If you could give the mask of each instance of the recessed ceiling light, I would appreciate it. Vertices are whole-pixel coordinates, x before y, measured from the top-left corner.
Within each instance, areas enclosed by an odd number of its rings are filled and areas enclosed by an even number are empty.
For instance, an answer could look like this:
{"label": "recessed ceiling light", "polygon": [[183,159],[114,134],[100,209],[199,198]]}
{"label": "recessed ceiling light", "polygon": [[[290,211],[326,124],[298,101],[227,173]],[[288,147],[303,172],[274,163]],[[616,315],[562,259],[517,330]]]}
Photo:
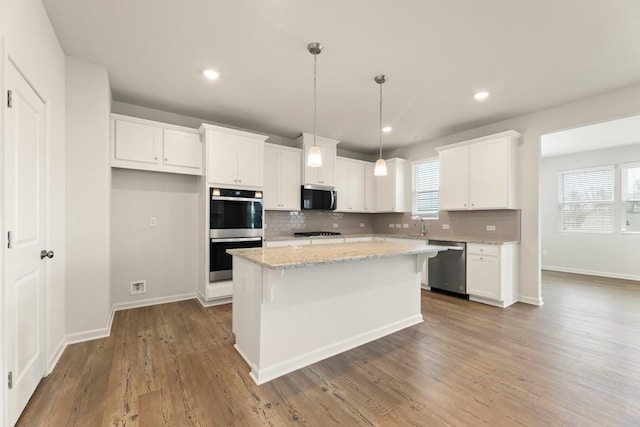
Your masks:
{"label": "recessed ceiling light", "polygon": [[392,131],[392,127],[388,126],[386,126],[382,128],[382,131],[386,133],[388,133]]}
{"label": "recessed ceiling light", "polygon": [[489,96],[489,92],[485,91],[481,91],[479,92],[478,92],[473,95],[476,100],[484,100],[488,98]]}
{"label": "recessed ceiling light", "polygon": [[212,80],[218,79],[219,77],[219,73],[216,71],[211,69],[207,69],[203,71],[203,75],[209,79]]}
{"label": "recessed ceiling light", "polygon": [[422,136],[416,136],[413,138],[415,141],[419,141],[424,139],[424,137]]}

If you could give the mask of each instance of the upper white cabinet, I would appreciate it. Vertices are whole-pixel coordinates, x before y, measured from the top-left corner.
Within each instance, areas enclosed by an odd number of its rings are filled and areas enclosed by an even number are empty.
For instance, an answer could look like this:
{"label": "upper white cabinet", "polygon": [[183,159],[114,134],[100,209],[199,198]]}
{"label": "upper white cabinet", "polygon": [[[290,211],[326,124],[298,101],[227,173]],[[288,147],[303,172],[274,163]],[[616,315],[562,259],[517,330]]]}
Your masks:
{"label": "upper white cabinet", "polygon": [[440,210],[495,209],[518,209],[517,185],[518,171],[518,142],[521,135],[514,130],[438,148],[440,167]]}
{"label": "upper white cabinet", "polygon": [[300,166],[301,162],[301,150],[294,148],[270,144],[265,144],[264,154],[265,158],[265,169],[266,171],[264,179],[264,209],[269,210],[278,210],[299,211],[301,208],[301,170]]}
{"label": "upper white cabinet", "polygon": [[376,212],[376,189],[375,185],[376,181],[376,177],[374,175],[374,164],[368,162],[364,164],[364,212],[369,213]]}
{"label": "upper white cabinet", "polygon": [[304,133],[294,140],[303,147],[302,170],[303,180],[303,184],[308,185],[331,186],[332,188],[335,184],[334,174],[338,140],[316,136],[316,145],[320,148],[322,159],[322,167],[311,167],[307,166],[306,160],[308,156],[308,152],[314,143],[314,138],[313,134]]}
{"label": "upper white cabinet", "polygon": [[397,158],[386,160],[387,170],[387,176],[375,176],[376,198],[376,212],[404,212],[408,211],[406,204],[405,186],[406,160]]}
{"label": "upper white cabinet", "polygon": [[344,212],[365,212],[365,162],[352,159],[337,157],[335,167],[335,187],[337,191],[338,202],[336,210]]}
{"label": "upper white cabinet", "polygon": [[242,188],[263,188],[264,154],[264,142],[268,136],[206,124],[200,126],[200,132],[203,136],[206,143],[207,161],[207,182],[212,185],[221,185]]}
{"label": "upper white cabinet", "polygon": [[472,300],[502,307],[509,306],[518,300],[518,273],[517,269],[518,261],[518,243],[484,244],[468,243],[467,248],[467,292]]}
{"label": "upper white cabinet", "polygon": [[111,147],[112,155],[111,166],[113,167],[195,175],[202,175],[202,155],[203,149],[197,130],[148,120],[114,114],[111,114]]}

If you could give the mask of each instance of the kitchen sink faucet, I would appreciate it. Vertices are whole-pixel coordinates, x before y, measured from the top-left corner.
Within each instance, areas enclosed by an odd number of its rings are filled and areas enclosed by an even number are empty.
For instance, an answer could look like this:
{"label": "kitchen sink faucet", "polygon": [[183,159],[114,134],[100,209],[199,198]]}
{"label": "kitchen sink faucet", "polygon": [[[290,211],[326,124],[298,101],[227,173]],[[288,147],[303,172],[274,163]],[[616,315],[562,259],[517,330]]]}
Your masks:
{"label": "kitchen sink faucet", "polygon": [[420,233],[421,236],[425,236],[427,232],[426,226],[425,225],[424,218],[420,216],[415,217],[420,221],[421,228]]}

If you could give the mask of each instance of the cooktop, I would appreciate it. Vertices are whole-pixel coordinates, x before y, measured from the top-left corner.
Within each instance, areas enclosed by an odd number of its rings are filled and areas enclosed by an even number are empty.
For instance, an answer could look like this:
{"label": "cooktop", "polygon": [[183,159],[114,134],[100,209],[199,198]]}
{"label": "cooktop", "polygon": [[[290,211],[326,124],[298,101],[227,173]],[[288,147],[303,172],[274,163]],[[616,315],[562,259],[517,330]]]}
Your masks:
{"label": "cooktop", "polygon": [[322,231],[310,231],[308,232],[295,232],[294,235],[297,236],[303,236],[307,237],[316,236],[338,236],[342,234],[340,232]]}

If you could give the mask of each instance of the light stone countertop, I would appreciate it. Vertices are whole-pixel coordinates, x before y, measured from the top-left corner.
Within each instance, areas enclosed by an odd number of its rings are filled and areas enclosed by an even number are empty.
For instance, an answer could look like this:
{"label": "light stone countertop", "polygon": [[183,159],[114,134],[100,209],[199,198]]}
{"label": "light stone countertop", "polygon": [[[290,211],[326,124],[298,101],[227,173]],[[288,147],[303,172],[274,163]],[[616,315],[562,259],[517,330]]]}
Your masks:
{"label": "light stone countertop", "polygon": [[516,240],[493,240],[481,238],[470,238],[446,236],[426,235],[425,236],[401,234],[342,234],[344,235],[330,236],[315,236],[311,237],[305,236],[280,236],[268,239],[265,241],[286,241],[315,239],[350,238],[359,237],[398,238],[422,241],[433,240],[439,240],[461,242],[471,243],[492,244],[517,243],[520,241]]}
{"label": "light stone countertop", "polygon": [[327,264],[416,254],[435,255],[439,250],[435,247],[417,243],[402,243],[376,242],[366,242],[320,245],[292,246],[268,248],[236,249],[226,250],[229,254],[240,257],[257,264],[272,269],[284,269],[297,268],[321,264]]}

